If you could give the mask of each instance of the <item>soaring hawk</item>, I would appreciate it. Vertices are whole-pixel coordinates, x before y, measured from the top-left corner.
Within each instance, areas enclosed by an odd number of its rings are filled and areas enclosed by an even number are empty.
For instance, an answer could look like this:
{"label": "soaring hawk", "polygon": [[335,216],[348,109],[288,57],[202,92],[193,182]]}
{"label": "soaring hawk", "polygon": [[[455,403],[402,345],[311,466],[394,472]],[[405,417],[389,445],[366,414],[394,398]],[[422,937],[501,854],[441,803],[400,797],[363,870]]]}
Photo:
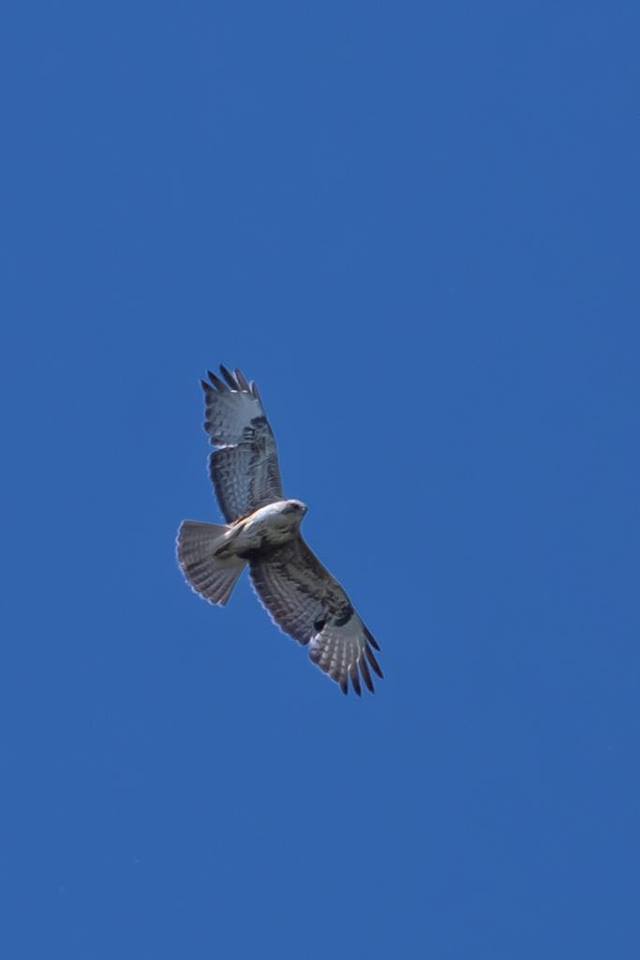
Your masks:
{"label": "soaring hawk", "polygon": [[210,474],[226,526],[189,520],[181,524],[176,544],[179,564],[191,588],[213,604],[226,604],[243,569],[248,565],[254,590],[278,627],[308,648],[310,659],[336,682],[346,695],[350,683],[357,695],[361,694],[361,680],[374,693],[371,671],[383,676],[373,651],[380,648],[351,603],[344,589],[320,562],[301,536],[300,524],[308,508],[300,500],[284,498],[274,436],[267,419],[257,387],[237,369],[234,374],[221,365],[222,379],[209,371],[209,381],[202,381],[206,410],[205,429],[215,450],[210,457]]}

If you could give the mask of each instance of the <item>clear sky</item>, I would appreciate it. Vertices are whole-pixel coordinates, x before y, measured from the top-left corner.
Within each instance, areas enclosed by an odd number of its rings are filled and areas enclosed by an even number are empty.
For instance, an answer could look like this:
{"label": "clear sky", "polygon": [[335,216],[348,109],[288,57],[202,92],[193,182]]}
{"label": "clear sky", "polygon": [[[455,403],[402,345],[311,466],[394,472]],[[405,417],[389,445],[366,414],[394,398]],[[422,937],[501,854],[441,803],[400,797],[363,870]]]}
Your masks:
{"label": "clear sky", "polygon": [[[0,941],[7,960],[426,958],[459,960],[634,959],[639,956],[639,436],[640,8],[636,2],[217,2],[19,3],[5,11],[0,60],[4,93],[2,158],[4,535]],[[244,579],[226,610],[214,609],[189,592],[174,562],[174,537],[182,518],[220,519],[207,476],[200,375],[220,362],[239,367],[260,386],[279,444],[286,493],[310,504],[304,533],[325,564],[341,579],[379,642],[385,675],[375,696],[345,698],[268,619]]]}

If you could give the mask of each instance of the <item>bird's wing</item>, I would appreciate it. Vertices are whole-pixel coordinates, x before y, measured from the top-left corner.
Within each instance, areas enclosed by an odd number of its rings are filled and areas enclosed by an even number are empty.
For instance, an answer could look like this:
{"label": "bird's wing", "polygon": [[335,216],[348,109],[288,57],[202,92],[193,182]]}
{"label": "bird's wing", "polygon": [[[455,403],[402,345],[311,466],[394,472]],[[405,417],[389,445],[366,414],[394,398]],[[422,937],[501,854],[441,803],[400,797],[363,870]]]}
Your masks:
{"label": "bird's wing", "polygon": [[205,397],[206,414],[205,429],[213,445],[219,448],[210,456],[210,474],[222,513],[229,523],[271,502],[284,499],[274,436],[265,414],[256,385],[248,382],[239,369],[233,374],[221,365],[222,379],[209,371],[209,381],[202,381]]}
{"label": "bird's wing", "polygon": [[259,559],[252,560],[250,564],[251,578],[257,594],[275,622],[288,634],[302,644],[309,644],[309,654],[312,661],[340,685],[343,693],[347,693],[350,680],[356,694],[361,694],[361,677],[370,692],[375,692],[369,666],[381,679],[383,675],[372,649],[380,650],[377,643],[356,612],[342,587],[320,562],[304,541],[299,537]]}

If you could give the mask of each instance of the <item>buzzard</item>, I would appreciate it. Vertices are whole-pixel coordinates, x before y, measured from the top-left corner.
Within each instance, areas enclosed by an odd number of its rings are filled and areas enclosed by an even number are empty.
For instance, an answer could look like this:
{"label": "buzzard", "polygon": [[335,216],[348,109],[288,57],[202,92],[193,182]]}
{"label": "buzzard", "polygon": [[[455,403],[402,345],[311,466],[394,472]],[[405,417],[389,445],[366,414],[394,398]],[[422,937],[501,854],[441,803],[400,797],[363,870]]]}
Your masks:
{"label": "buzzard", "polygon": [[300,524],[308,509],[302,501],[284,497],[274,436],[266,416],[258,389],[237,368],[233,374],[221,365],[221,377],[209,372],[209,381],[202,380],[206,411],[205,429],[216,449],[209,458],[210,474],[226,525],[187,520],[180,526],[177,541],[177,560],[190,586],[212,604],[226,605],[242,570],[248,565],[254,590],[276,624],[299,643],[308,646],[310,659],[347,693],[350,684],[358,696],[362,691],[361,679],[370,692],[375,692],[371,672],[383,676],[373,650],[380,649],[339,583],[320,562],[301,536]]}

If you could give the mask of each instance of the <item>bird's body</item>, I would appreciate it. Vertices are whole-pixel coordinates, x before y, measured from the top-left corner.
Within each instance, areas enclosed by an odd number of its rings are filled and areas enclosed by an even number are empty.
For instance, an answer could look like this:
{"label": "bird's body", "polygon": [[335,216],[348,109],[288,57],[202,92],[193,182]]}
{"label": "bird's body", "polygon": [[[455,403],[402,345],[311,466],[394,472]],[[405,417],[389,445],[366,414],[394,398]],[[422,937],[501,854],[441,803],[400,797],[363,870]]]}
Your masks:
{"label": "bird's body", "polygon": [[209,372],[209,381],[202,381],[206,403],[205,429],[216,449],[210,459],[211,478],[227,525],[184,520],[178,535],[178,561],[191,587],[211,603],[226,604],[242,571],[248,564],[253,587],[274,621],[300,644],[309,645],[310,659],[348,692],[349,680],[356,693],[361,694],[361,678],[372,693],[374,689],[370,670],[383,677],[372,649],[380,649],[339,583],[323,566],[301,537],[300,524],[308,509],[302,501],[284,498],[274,437],[256,387],[237,369],[234,375],[221,366],[223,380]]}
{"label": "bird's body", "polygon": [[307,509],[299,500],[283,500],[271,503],[238,520],[231,524],[222,544],[214,555],[221,557],[235,557],[246,560],[255,560],[268,557],[273,550],[296,538],[299,534],[300,523]]}

